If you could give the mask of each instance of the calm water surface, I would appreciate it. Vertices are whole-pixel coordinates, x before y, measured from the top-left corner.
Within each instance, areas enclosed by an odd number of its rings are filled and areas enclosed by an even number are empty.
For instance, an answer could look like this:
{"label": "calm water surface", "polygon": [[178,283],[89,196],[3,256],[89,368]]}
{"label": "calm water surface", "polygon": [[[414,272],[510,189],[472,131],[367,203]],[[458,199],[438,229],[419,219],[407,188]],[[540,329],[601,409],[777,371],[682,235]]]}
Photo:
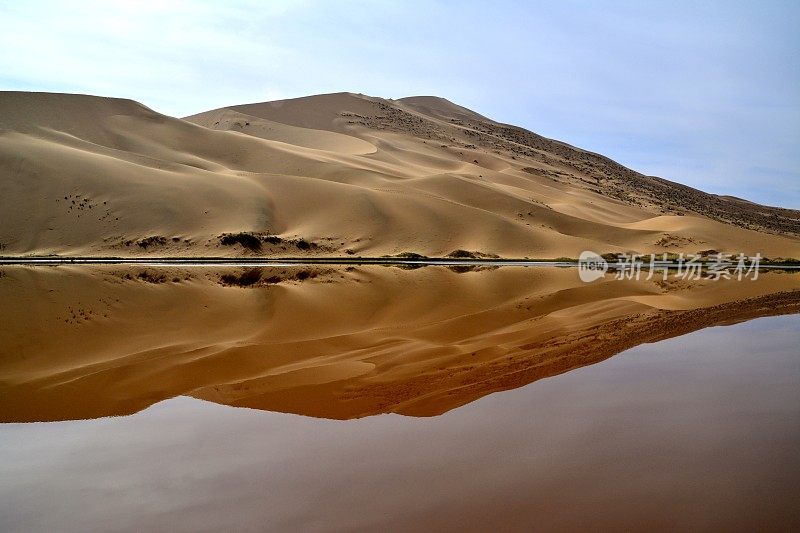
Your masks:
{"label": "calm water surface", "polygon": [[577,529],[593,526],[608,529],[766,530],[800,527],[800,317],[792,315],[709,329],[628,350],[605,361],[506,392],[493,394],[440,416],[419,419],[392,414],[340,421],[230,407],[184,397],[164,401],[132,416],[80,421],[0,425],[0,529],[7,531],[168,530],[318,531],[341,530],[484,530]]}

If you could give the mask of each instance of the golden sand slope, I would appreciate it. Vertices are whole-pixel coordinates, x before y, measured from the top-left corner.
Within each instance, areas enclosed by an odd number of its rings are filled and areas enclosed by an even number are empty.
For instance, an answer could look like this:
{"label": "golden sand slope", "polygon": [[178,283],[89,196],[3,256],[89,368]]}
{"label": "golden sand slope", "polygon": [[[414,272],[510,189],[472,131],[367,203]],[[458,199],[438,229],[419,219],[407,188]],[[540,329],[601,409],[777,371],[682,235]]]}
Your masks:
{"label": "golden sand slope", "polygon": [[436,415],[498,390],[510,389],[604,359],[631,346],[709,326],[761,316],[800,311],[800,273],[762,273],[758,281],[617,281],[609,277],[591,284],[581,283],[575,269],[511,267],[458,273],[442,266],[411,270],[376,266],[355,268],[207,269],[108,267],[5,267],[0,278],[0,421],[56,420],[130,414],[169,397],[188,395],[224,404],[332,418],[351,418],[389,412],[420,416]]}
{"label": "golden sand slope", "polygon": [[[694,252],[707,249],[762,254],[769,257],[800,257],[800,213],[710,195],[657,178],[643,176],[599,156],[504,125],[439,98],[418,97],[393,101],[346,93],[224,108],[181,119],[167,117],[132,101],[77,95],[4,92],[0,100],[0,254],[143,255],[378,255],[414,252],[437,257],[460,248],[511,257],[576,257],[581,251]],[[241,232],[280,236],[249,250],[239,245],[220,245],[221,234]],[[303,239],[313,246],[297,246]]]}

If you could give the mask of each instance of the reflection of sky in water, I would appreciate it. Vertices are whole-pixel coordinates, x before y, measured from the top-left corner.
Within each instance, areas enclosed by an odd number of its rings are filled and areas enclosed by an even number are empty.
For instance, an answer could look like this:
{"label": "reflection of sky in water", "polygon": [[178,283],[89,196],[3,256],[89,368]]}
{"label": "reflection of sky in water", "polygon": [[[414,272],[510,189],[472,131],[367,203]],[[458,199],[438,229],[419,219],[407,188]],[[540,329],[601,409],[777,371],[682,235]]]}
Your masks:
{"label": "reflection of sky in water", "polygon": [[797,315],[759,319],[735,326],[711,328],[663,342],[636,347],[609,360],[512,391],[495,394],[436,418],[414,418],[386,415],[351,421],[334,421],[227,407],[185,398],[171,399],[134,416],[75,422],[0,425],[0,528],[5,529],[125,529],[167,527],[190,530],[234,527],[257,530],[364,528],[390,524],[434,528],[481,528],[497,522],[524,529],[526,525],[582,527],[591,523],[640,528],[645,525],[737,527],[800,524],[800,514],[793,502],[800,477],[800,459],[796,444],[800,435],[800,331]]}

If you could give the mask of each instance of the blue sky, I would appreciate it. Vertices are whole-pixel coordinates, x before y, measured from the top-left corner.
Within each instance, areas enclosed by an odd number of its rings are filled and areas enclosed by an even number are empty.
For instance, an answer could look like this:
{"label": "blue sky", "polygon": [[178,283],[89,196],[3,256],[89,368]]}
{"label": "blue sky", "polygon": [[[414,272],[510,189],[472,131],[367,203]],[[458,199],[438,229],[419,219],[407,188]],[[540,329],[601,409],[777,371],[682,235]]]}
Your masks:
{"label": "blue sky", "polygon": [[560,2],[284,1],[24,2],[0,0],[0,89],[75,92],[132,98],[168,115],[181,116],[221,106],[328,92],[351,91],[392,98],[422,94],[442,96],[498,120],[607,155],[634,169],[721,194],[730,194],[769,204],[800,208],[800,30],[800,2]]}

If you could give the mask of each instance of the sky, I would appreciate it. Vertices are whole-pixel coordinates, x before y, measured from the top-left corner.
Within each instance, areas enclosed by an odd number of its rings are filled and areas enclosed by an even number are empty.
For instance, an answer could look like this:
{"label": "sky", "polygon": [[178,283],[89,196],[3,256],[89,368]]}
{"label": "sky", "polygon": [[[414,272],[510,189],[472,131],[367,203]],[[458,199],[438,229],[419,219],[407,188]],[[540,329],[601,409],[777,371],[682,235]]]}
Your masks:
{"label": "sky", "polygon": [[35,1],[0,0],[0,90],[71,92],[131,98],[165,114],[180,117],[223,106],[342,91],[392,98],[416,95],[438,95],[490,117],[606,155],[631,168],[715,193],[733,195],[768,204],[800,209],[800,17],[800,1],[679,1],[597,2],[566,0],[521,2],[423,1],[280,1]]}

